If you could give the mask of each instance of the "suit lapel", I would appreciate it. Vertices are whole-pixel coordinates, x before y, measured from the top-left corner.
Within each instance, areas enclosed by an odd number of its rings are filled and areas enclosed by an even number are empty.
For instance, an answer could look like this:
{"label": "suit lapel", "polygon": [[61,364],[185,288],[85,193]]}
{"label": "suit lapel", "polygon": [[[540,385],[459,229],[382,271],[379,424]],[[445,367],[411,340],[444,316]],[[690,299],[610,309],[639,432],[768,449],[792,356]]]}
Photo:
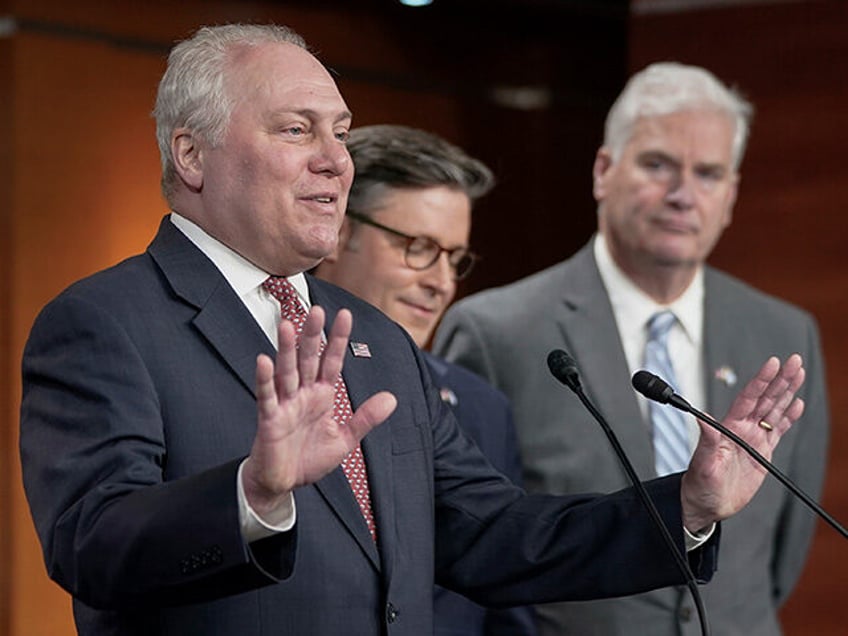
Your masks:
{"label": "suit lapel", "polygon": [[[160,268],[177,296],[198,310],[192,322],[200,333],[217,352],[243,385],[254,395],[256,354],[263,352],[273,357],[275,353],[272,345],[244,305],[212,262],[165,217],[156,237],[149,247],[148,252]],[[379,555],[342,469],[340,466],[314,485],[362,548],[375,567],[379,567]],[[370,476],[374,472],[369,481],[392,481],[381,474],[387,462],[376,460],[379,456],[390,455],[381,449],[384,445],[368,441],[363,447]],[[345,375],[354,409],[367,395],[364,385],[353,390],[348,379],[348,363],[356,359],[348,352],[345,362]],[[324,306],[330,323],[339,309],[331,294],[316,294],[312,302]],[[378,532],[381,518],[378,513]],[[312,291],[314,281],[309,282]],[[375,515],[380,511],[375,506]]]}
{"label": "suit lapel", "polygon": [[158,265],[174,291],[181,299],[198,309],[193,323],[208,342],[214,348],[249,392],[254,393],[256,356],[259,351],[274,356],[273,347],[244,305],[212,262],[165,217],[155,238],[148,251]]}
{"label": "suit lapel", "polygon": [[739,322],[734,314],[737,308],[722,290],[720,282],[711,268],[705,268],[704,345],[704,373],[706,393],[707,409],[712,416],[720,418],[726,413],[742,382],[748,379],[746,375],[749,371],[750,363],[743,343],[739,343]]}
{"label": "suit lapel", "polygon": [[563,299],[554,318],[560,326],[565,340],[578,365],[586,394],[608,421],[641,478],[646,479],[654,476],[655,472],[649,425],[644,420],[634,391],[631,387],[628,366],[613,313],[595,262],[590,242],[568,262],[567,269],[563,269]]}

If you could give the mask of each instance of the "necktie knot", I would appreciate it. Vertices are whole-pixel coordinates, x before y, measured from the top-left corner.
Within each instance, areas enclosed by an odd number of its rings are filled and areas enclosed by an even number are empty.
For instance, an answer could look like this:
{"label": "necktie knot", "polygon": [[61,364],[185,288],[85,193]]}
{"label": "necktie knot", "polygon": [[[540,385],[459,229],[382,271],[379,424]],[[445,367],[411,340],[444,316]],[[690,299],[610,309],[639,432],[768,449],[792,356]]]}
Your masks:
{"label": "necktie knot", "polygon": [[301,302],[295,288],[287,278],[276,276],[269,276],[262,284],[263,288],[275,298],[280,303],[281,311],[281,316],[285,319],[293,323],[296,329],[296,332],[299,336],[306,318],[306,311]]}
{"label": "necktie knot", "polygon": [[675,314],[669,310],[665,310],[652,315],[648,322],[648,341],[661,343],[664,347],[671,329],[677,320]]}

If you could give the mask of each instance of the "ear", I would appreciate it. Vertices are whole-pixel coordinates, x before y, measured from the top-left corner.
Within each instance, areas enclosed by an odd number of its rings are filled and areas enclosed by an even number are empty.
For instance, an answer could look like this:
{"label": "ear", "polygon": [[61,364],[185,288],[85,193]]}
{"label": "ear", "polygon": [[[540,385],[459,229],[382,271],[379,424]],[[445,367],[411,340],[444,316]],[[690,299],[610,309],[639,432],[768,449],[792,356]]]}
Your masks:
{"label": "ear", "polygon": [[179,128],[174,131],[171,146],[172,156],[176,171],[188,188],[196,192],[202,190],[203,180],[203,161],[202,152],[199,141],[193,131],[187,128]]}
{"label": "ear", "polygon": [[596,201],[600,202],[606,195],[606,179],[613,164],[612,156],[610,151],[606,146],[602,146],[597,152],[593,166],[593,195]]}
{"label": "ear", "polygon": [[732,175],[731,183],[726,207],[725,216],[722,227],[725,228],[731,224],[733,216],[733,210],[737,199],[739,183],[741,179],[741,175],[737,172]]}

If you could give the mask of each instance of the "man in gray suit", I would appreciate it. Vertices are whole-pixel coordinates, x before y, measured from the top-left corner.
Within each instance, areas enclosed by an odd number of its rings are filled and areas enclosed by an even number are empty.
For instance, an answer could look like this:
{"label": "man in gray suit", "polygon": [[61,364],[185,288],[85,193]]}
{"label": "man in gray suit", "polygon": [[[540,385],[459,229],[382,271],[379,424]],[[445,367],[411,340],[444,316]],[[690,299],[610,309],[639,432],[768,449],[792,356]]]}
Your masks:
{"label": "man in gray suit", "polygon": [[[823,364],[816,324],[812,316],[704,264],[732,215],[752,107],[703,69],[666,63],[652,65],[632,78],[608,115],[604,142],[595,159],[593,192],[598,204],[598,234],[569,260],[508,286],[483,292],[459,302],[448,312],[437,334],[433,351],[488,378],[513,400],[528,491],[551,493],[616,490],[627,483],[626,475],[599,428],[580,403],[550,376],[543,362],[550,349],[566,348],[576,359],[586,392],[608,420],[643,480],[666,471],[655,464],[655,444],[662,443],[645,401],[630,388],[631,373],[647,364],[651,317],[669,311],[674,315],[662,350],[669,356],[678,392],[711,414],[725,412],[739,379],[748,376],[765,354],[783,356],[798,350],[808,363],[803,426],[793,430],[774,457],[775,464],[814,498],[821,493],[828,434],[828,412]],[[769,636],[781,633],[777,613],[800,576],[811,540],[815,517],[776,481],[769,478],[750,506],[724,526],[722,559],[718,573],[702,593],[713,633],[724,635]],[[674,636],[699,633],[693,603],[685,588],[677,587],[611,600],[540,606],[542,634]],[[681,422],[687,453],[699,437],[695,421]]]}

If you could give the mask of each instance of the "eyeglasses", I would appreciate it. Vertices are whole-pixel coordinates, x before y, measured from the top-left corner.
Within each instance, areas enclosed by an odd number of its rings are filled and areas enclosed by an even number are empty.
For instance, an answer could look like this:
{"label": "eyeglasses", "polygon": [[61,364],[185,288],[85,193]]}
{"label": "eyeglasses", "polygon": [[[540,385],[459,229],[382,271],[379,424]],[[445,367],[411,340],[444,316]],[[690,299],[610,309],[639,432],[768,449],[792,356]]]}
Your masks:
{"label": "eyeglasses", "polygon": [[453,270],[453,278],[458,281],[466,278],[479,258],[480,257],[465,247],[459,247],[452,249],[445,248],[431,238],[423,236],[412,236],[384,225],[365,215],[354,212],[348,211],[347,216],[359,222],[376,228],[402,238],[406,241],[404,256],[405,263],[409,268],[420,271],[428,269],[436,263],[443,252],[448,253],[448,260]]}

